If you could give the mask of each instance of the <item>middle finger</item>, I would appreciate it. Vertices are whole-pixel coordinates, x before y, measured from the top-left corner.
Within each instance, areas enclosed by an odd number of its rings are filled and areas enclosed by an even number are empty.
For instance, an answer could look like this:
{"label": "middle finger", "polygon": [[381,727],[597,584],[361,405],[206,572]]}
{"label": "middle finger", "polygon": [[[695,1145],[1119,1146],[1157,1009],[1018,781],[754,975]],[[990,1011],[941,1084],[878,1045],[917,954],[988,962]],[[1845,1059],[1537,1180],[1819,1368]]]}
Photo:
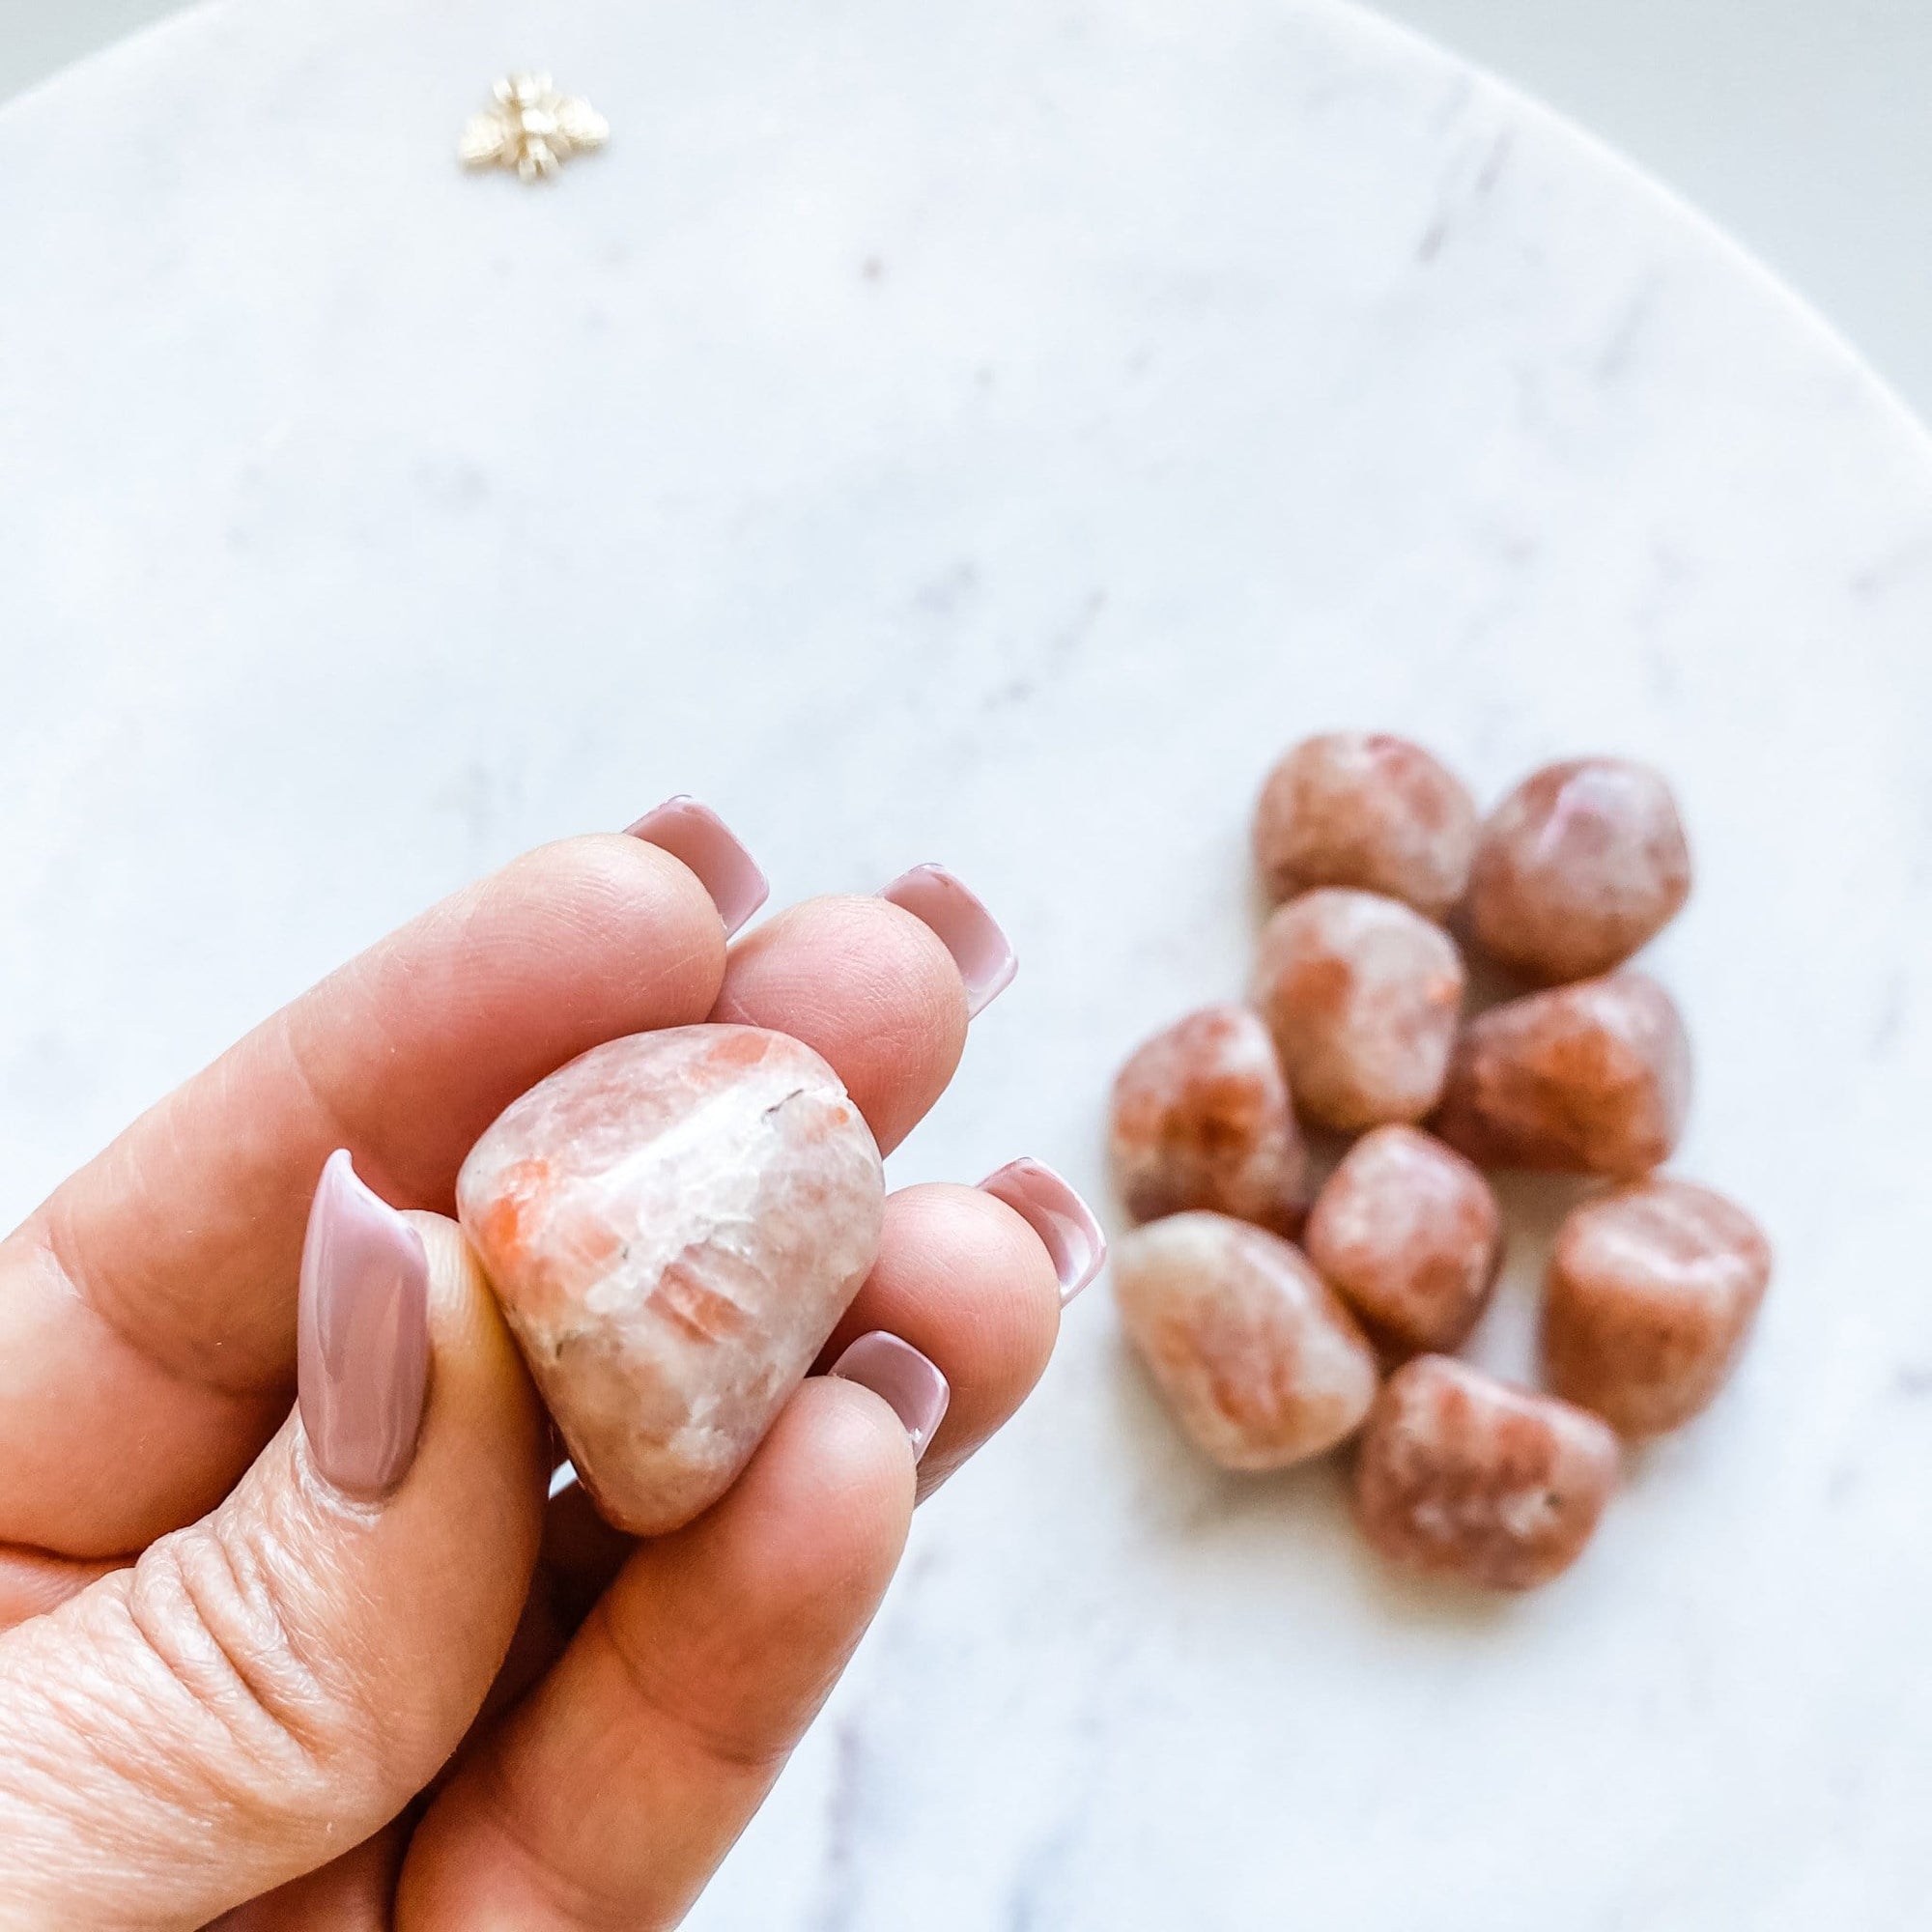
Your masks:
{"label": "middle finger", "polygon": [[974,989],[988,952],[1004,952],[1010,973],[1010,950],[988,913],[952,880],[944,926],[883,897],[835,896],[805,901],[781,913],[732,948],[713,1018],[784,1032],[816,1050],[838,1073],[885,1153],[893,1151],[943,1093],[962,1055]]}

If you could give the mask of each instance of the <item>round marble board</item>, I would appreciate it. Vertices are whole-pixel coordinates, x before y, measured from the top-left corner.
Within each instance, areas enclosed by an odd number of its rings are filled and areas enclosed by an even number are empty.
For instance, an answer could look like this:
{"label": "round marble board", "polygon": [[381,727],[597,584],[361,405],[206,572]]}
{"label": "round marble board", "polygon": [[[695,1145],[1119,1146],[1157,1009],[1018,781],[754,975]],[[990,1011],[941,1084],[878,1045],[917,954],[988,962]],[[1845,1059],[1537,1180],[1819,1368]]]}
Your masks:
{"label": "round marble board", "polygon": [[[1356,1542],[1333,1469],[1225,1480],[1182,1447],[1124,1356],[1104,1288],[1076,1307],[1035,1404],[920,1520],[908,1566],[847,1682],[693,1922],[707,1932],[1246,1932],[1261,1926],[1662,1932],[1917,1926],[1932,1883],[1932,1674],[1922,1666],[1932,1402],[1932,445],[1836,342],[1717,237],[1570,128],[1358,14],[1295,0],[983,0],[981,5],[295,0],[205,9],[80,68],[0,115],[0,600],[5,838],[0,843],[0,1175],[17,1211],[152,1096],[354,947],[517,848],[694,791],[724,811],[788,895],[870,886],[938,857],[982,891],[1019,945],[1020,980],[980,1022],[955,1094],[894,1163],[898,1178],[968,1177],[1033,1151],[1097,1193],[1105,1083],[1143,1033],[1242,983],[1253,931],[1244,817],[1271,755],[1306,730],[1354,723],[1418,734],[1490,796],[1536,761],[1598,748],[1654,758],[1679,781],[1702,872],[1692,907],[1654,952],[1691,1021],[1702,1079],[1683,1165],[1761,1211],[1781,1262],[1755,1350],[1715,1412],[1643,1459],[1582,1566],[1540,1597],[1495,1604],[1391,1579]],[[453,138],[498,71],[540,63],[611,117],[612,143],[540,191],[457,170]],[[1525,1234],[1478,1355],[1523,1369],[1547,1201],[1515,1189]]]}

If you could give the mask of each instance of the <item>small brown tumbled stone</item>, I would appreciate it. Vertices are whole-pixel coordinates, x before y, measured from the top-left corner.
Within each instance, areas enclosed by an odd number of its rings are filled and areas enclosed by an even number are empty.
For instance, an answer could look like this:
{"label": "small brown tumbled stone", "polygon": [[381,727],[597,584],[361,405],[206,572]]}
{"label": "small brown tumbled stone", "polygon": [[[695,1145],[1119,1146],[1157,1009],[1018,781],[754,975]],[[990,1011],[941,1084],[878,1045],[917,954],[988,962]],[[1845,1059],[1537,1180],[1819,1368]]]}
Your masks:
{"label": "small brown tumbled stone", "polygon": [[1261,1470],[1285,1466],[1331,1448],[1357,1428],[1376,1394],[1376,1355],[1355,1322],[1298,1249],[1264,1230],[1220,1214],[1192,1211],[1151,1223],[1128,1235],[1117,1248],[1112,1279],[1124,1328],[1181,1427],[1209,1457],[1231,1470]]}
{"label": "small brown tumbled stone", "polygon": [[1626,960],[1675,916],[1688,897],[1691,877],[1690,852],[1671,791],[1660,774],[1641,764],[1607,757],[1556,763],[1532,774],[1498,806],[1483,829],[1469,882],[1468,910],[1471,935],[1487,953],[1536,983],[1552,984],[1602,975]]}
{"label": "small brown tumbled stone", "polygon": [[1355,1486],[1356,1517],[1369,1542],[1385,1557],[1406,1567],[1494,1589],[1524,1590],[1548,1582],[1571,1566],[1590,1538],[1618,1478],[1617,1436],[1600,1418],[1562,1401],[1519,1388],[1449,1356],[1419,1356],[1393,1374],[1375,1402],[1360,1445]]}
{"label": "small brown tumbled stone", "polygon": [[1306,1210],[1307,1155],[1272,1038],[1259,1015],[1246,1007],[1225,1003],[1191,1013],[1147,1041],[1126,1063],[1114,1084],[1109,1147],[1117,1185],[1130,1215],[1144,1221],[1195,1208],[1212,1209],[1289,1234],[1297,1232]]}
{"label": "small brown tumbled stone", "polygon": [[1433,920],[1442,920],[1464,894],[1479,826],[1473,801],[1462,782],[1426,750],[1403,738],[1378,733],[1337,732],[1311,737],[1292,749],[1272,770],[1259,799],[1254,827],[1255,855],[1264,888],[1275,901],[1322,885],[1354,887],[1400,898]]}
{"label": "small brown tumbled stone", "polygon": [[1432,1124],[1438,1136],[1480,1165],[1603,1175],[1616,1179],[1639,1178],[1669,1156],[1681,1133],[1691,1089],[1690,1048],[1678,1009],[1661,985],[1641,974],[1625,972],[1523,997],[1491,1009],[1468,1023],[1457,1043],[1439,1111]]}
{"label": "small brown tumbled stone", "polygon": [[1467,1336],[1489,1300],[1502,1259],[1501,1216],[1495,1195],[1478,1168],[1430,1134],[1406,1125],[1379,1126],[1356,1142],[1321,1189],[1308,1221],[1305,1245],[1311,1262],[1392,1354],[1452,1350]]}
{"label": "small brown tumbled stone", "polygon": [[1308,1119],[1346,1132],[1389,1122],[1414,1122],[1431,1111],[1441,1093],[1462,1006],[1465,979],[1461,954],[1448,935],[1402,902],[1380,895],[1331,887],[1305,894],[1274,911],[1262,935],[1253,993],[1280,1050],[1294,1103]]}
{"label": "small brown tumbled stone", "polygon": [[1543,1337],[1546,1371],[1556,1393],[1598,1413],[1626,1435],[1644,1436],[1676,1428],[1707,1406],[1728,1377],[1767,1289],[1773,1261],[1769,1244],[1750,1215],[1719,1194],[1690,1182],[1660,1177],[1582,1204],[1568,1216],[1559,1232],[1548,1272]]}

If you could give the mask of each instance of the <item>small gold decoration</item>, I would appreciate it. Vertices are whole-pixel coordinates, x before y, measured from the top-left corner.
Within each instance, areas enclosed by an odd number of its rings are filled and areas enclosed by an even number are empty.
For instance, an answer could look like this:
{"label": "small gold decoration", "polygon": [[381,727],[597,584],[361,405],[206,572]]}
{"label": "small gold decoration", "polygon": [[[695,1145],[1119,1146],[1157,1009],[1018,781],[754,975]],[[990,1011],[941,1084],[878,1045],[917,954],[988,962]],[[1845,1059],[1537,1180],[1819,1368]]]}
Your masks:
{"label": "small gold decoration", "polygon": [[586,100],[557,93],[547,73],[516,73],[497,80],[493,90],[496,106],[469,121],[458,149],[466,166],[513,168],[525,182],[551,178],[568,156],[601,147],[609,136],[609,124]]}

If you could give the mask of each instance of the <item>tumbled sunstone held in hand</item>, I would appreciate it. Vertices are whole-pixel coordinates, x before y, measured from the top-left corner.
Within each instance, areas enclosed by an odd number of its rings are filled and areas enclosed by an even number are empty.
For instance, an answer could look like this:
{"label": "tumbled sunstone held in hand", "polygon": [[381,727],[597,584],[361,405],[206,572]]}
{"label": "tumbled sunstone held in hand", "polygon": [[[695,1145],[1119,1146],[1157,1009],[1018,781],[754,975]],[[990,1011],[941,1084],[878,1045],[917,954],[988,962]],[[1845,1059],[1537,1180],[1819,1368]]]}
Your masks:
{"label": "tumbled sunstone held in hand", "polygon": [[1403,900],[1432,920],[1442,920],[1463,895],[1477,838],[1478,820],[1473,801],[1462,782],[1426,750],[1400,737],[1378,733],[1337,732],[1311,737],[1293,748],[1270,773],[1258,801],[1253,834],[1256,861],[1265,891],[1276,901],[1321,886],[1345,886],[1376,892]]}
{"label": "tumbled sunstone held in hand", "polygon": [[1461,956],[1450,937],[1403,902],[1376,894],[1333,887],[1309,892],[1276,910],[1262,933],[1253,995],[1277,1042],[1294,1103],[1309,1120],[1342,1131],[1420,1119],[1437,1104],[1460,1015],[1465,978]]}
{"label": "tumbled sunstone held in hand", "polygon": [[1672,1430],[1705,1408],[1726,1380],[1766,1291],[1772,1266],[1771,1247],[1749,1214],[1708,1188],[1663,1176],[1577,1206],[1560,1229],[1548,1270],[1543,1336],[1546,1372],[1554,1392],[1596,1412],[1629,1437]]}
{"label": "tumbled sunstone held in hand", "polygon": [[1427,1132],[1394,1123],[1375,1129],[1354,1144],[1320,1192],[1308,1221],[1304,1242],[1311,1262],[1392,1354],[1453,1350],[1464,1340],[1483,1311],[1497,1278],[1503,1248],[1499,1205],[1487,1179],[1473,1164]]}
{"label": "tumbled sunstone held in hand", "polygon": [[1199,1211],[1157,1220],[1128,1235],[1117,1247],[1112,1280],[1125,1331],[1181,1427],[1209,1457],[1231,1470],[1261,1470],[1285,1466],[1332,1447],[1357,1428],[1375,1394],[1378,1367],[1358,1325],[1297,1248],[1265,1231],[1218,1213]]}
{"label": "tumbled sunstone held in hand", "polygon": [[870,1132],[832,1069],[811,1049],[782,1035],[744,1026],[699,1025],[634,1036],[590,1049],[513,1102],[476,1143],[458,1177],[458,1211],[588,1493],[614,1526],[639,1536],[675,1529],[715,1501],[738,1474],[869,1271],[880,1240],[884,1193],[881,1160]]}
{"label": "tumbled sunstone held in hand", "polygon": [[1525,1590],[1548,1581],[1574,1563],[1594,1531],[1617,1479],[1620,1458],[1616,1435],[1600,1418],[1564,1402],[1514,1386],[1450,1356],[1419,1356],[1393,1374],[1378,1395],[1363,1434],[1356,1469],[1355,1515],[1369,1542],[1386,1558],[1409,1568],[1495,1589]]}
{"label": "tumbled sunstone held in hand", "polygon": [[1669,1157],[1682,1130],[1690,1090],[1690,1051],[1681,1017],[1665,989],[1642,974],[1625,972],[1520,998],[1491,1009],[1468,1023],[1458,1041],[1439,1111],[1431,1124],[1438,1137],[1482,1166],[1595,1174],[1617,1179],[1638,1178]]}
{"label": "tumbled sunstone held in hand", "polygon": [[1109,1142],[1116,1185],[1135,1220],[1150,1220],[1190,1209],[1212,1209],[1287,1234],[1296,1233],[1305,1212],[1307,1155],[1272,1038],[1259,1015],[1246,1007],[1226,1003],[1192,1012],[1150,1039],[1123,1065],[1113,1090]]}
{"label": "tumbled sunstone held in hand", "polygon": [[1534,982],[1549,984],[1601,975],[1624,962],[1675,916],[1690,895],[1690,857],[1671,791],[1662,776],[1644,764],[1610,758],[1588,758],[1547,766],[1531,775],[1497,807],[1483,829],[1469,881],[1468,910],[1471,934],[1482,950]]}

